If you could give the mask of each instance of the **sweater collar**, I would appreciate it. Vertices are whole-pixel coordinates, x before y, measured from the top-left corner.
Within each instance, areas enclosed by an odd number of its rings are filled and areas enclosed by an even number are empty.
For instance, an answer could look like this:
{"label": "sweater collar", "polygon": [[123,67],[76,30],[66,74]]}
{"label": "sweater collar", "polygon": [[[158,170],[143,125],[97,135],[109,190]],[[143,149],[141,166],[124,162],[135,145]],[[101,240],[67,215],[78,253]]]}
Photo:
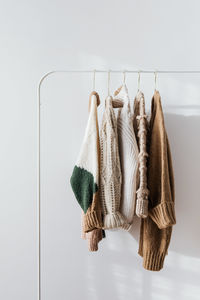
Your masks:
{"label": "sweater collar", "polygon": [[164,119],[163,114],[161,102],[161,97],[159,91],[155,90],[154,94],[152,98],[151,107],[151,113],[150,124],[150,128],[152,128],[153,124],[155,119],[158,114],[160,115],[161,119]]}

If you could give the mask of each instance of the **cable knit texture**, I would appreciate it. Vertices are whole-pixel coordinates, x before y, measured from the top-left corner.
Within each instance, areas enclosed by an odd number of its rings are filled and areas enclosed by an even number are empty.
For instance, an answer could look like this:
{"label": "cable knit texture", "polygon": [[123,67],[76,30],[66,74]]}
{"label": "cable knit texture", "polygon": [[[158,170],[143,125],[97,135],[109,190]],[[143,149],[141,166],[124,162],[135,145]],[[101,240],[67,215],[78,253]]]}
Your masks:
{"label": "cable knit texture", "polygon": [[145,111],[145,102],[143,93],[139,91],[135,99],[134,106],[134,111],[136,116],[137,122],[138,131],[139,151],[139,189],[137,190],[136,211],[137,216],[142,218],[146,218],[148,215],[148,198],[149,192],[147,186],[147,166],[146,168],[148,153],[147,155],[146,147],[147,125],[147,123]]}
{"label": "cable knit texture", "polygon": [[125,222],[124,218],[119,211],[120,207],[121,189],[122,178],[121,171],[119,155],[118,144],[117,127],[117,123],[113,108],[112,97],[108,96],[105,102],[105,110],[103,115],[102,124],[100,135],[101,154],[100,183],[100,196],[102,207],[104,219],[103,220],[103,227],[106,229],[121,227]]}
{"label": "cable knit texture", "polygon": [[120,211],[126,219],[126,223],[121,227],[126,230],[129,230],[132,224],[135,211],[136,184],[138,171],[138,156],[139,154],[138,147],[133,126],[133,116],[130,109],[130,103],[127,86],[124,83],[115,93],[114,100],[121,100],[123,103],[123,107],[118,110],[117,125],[118,132],[119,150],[120,160],[121,164],[122,178],[122,189],[121,198]]}
{"label": "cable knit texture", "polygon": [[77,200],[85,214],[84,217],[84,231],[87,232],[97,228],[102,228],[102,219],[101,206],[99,198],[99,177],[100,157],[99,134],[98,123],[97,110],[97,106],[99,102],[99,97],[96,92],[92,92],[90,96],[89,103],[89,117],[81,150],[70,180],[71,184],[73,190]]}
{"label": "cable knit texture", "polygon": [[164,119],[159,92],[155,91],[152,101],[152,109],[149,132],[149,154],[147,179],[150,192],[149,199],[149,217],[142,219],[140,237],[139,253],[143,258],[143,265],[147,270],[158,271],[163,268],[164,260],[167,253],[172,231],[172,227],[176,222],[174,207],[174,202],[175,198],[174,191],[174,181],[173,172],[170,149],[167,135],[164,124]]}

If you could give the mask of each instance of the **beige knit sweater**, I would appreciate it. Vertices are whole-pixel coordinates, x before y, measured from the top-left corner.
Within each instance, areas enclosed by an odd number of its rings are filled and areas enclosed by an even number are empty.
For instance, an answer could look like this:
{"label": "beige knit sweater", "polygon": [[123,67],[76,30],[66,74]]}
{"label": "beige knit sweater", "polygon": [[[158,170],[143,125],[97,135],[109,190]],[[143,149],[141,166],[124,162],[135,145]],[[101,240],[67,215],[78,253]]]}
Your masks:
{"label": "beige knit sweater", "polygon": [[125,223],[125,219],[121,214],[119,210],[120,208],[121,190],[122,179],[118,145],[117,123],[113,108],[112,97],[108,96],[105,102],[105,110],[103,116],[101,129],[100,134],[100,145],[101,149],[100,164],[100,198],[102,206],[103,216],[103,228],[108,229],[120,227]]}

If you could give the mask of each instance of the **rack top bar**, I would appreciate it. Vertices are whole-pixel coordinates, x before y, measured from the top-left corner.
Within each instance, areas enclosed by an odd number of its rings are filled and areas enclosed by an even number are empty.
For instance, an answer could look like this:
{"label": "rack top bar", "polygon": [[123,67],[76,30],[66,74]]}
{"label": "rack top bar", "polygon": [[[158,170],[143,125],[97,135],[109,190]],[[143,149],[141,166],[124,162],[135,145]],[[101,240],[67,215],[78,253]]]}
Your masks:
{"label": "rack top bar", "polygon": [[130,70],[126,69],[120,70],[114,70],[110,69],[106,70],[92,69],[94,70],[54,70],[48,73],[64,72],[65,73],[93,73],[94,71],[97,73],[109,73],[107,72],[114,73],[124,73],[122,72],[131,73],[200,73],[200,70],[155,70],[157,69],[153,70]]}
{"label": "rack top bar", "polygon": [[38,87],[39,99],[40,97],[40,92],[41,86],[44,80],[51,75],[57,73],[95,73],[93,72],[100,73],[109,73],[107,72],[114,73],[133,73],[140,74],[138,73],[159,74],[200,74],[200,70],[155,70],[141,70],[143,69],[135,70],[130,70],[126,69],[120,70],[111,70],[113,69],[103,70],[96,69],[90,70],[73,70],[67,69],[69,70],[54,70],[50,71],[43,75],[39,82]]}

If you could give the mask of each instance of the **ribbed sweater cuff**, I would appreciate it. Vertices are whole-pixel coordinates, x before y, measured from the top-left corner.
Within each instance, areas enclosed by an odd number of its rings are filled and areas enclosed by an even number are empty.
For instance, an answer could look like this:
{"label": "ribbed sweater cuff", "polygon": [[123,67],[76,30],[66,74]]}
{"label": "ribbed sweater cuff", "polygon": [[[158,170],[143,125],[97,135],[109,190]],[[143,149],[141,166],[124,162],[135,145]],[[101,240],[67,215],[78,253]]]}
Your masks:
{"label": "ribbed sweater cuff", "polygon": [[163,267],[165,257],[165,253],[156,252],[148,251],[143,255],[143,267],[148,270],[153,271],[158,271],[162,269]]}
{"label": "ribbed sweater cuff", "polygon": [[86,213],[84,216],[84,232],[88,232],[94,229],[101,228],[102,228],[102,219],[101,221],[100,216],[101,214],[95,211],[93,211]]}
{"label": "ribbed sweater cuff", "polygon": [[90,252],[94,252],[98,251],[98,241],[95,242],[93,241],[88,240],[88,249]]}
{"label": "ribbed sweater cuff", "polygon": [[105,229],[109,229],[116,228],[120,227],[126,223],[125,219],[119,211],[112,213],[110,213],[104,216],[104,221],[103,228]]}
{"label": "ribbed sweater cuff", "polygon": [[88,247],[89,251],[94,252],[98,250],[98,244],[102,239],[102,230],[100,229],[95,229],[94,231],[88,234]]}
{"label": "ribbed sweater cuff", "polygon": [[157,225],[159,229],[161,229],[166,228],[175,224],[176,224],[175,211],[174,206],[174,202],[165,202],[158,205],[149,211],[149,214],[152,219]]}

